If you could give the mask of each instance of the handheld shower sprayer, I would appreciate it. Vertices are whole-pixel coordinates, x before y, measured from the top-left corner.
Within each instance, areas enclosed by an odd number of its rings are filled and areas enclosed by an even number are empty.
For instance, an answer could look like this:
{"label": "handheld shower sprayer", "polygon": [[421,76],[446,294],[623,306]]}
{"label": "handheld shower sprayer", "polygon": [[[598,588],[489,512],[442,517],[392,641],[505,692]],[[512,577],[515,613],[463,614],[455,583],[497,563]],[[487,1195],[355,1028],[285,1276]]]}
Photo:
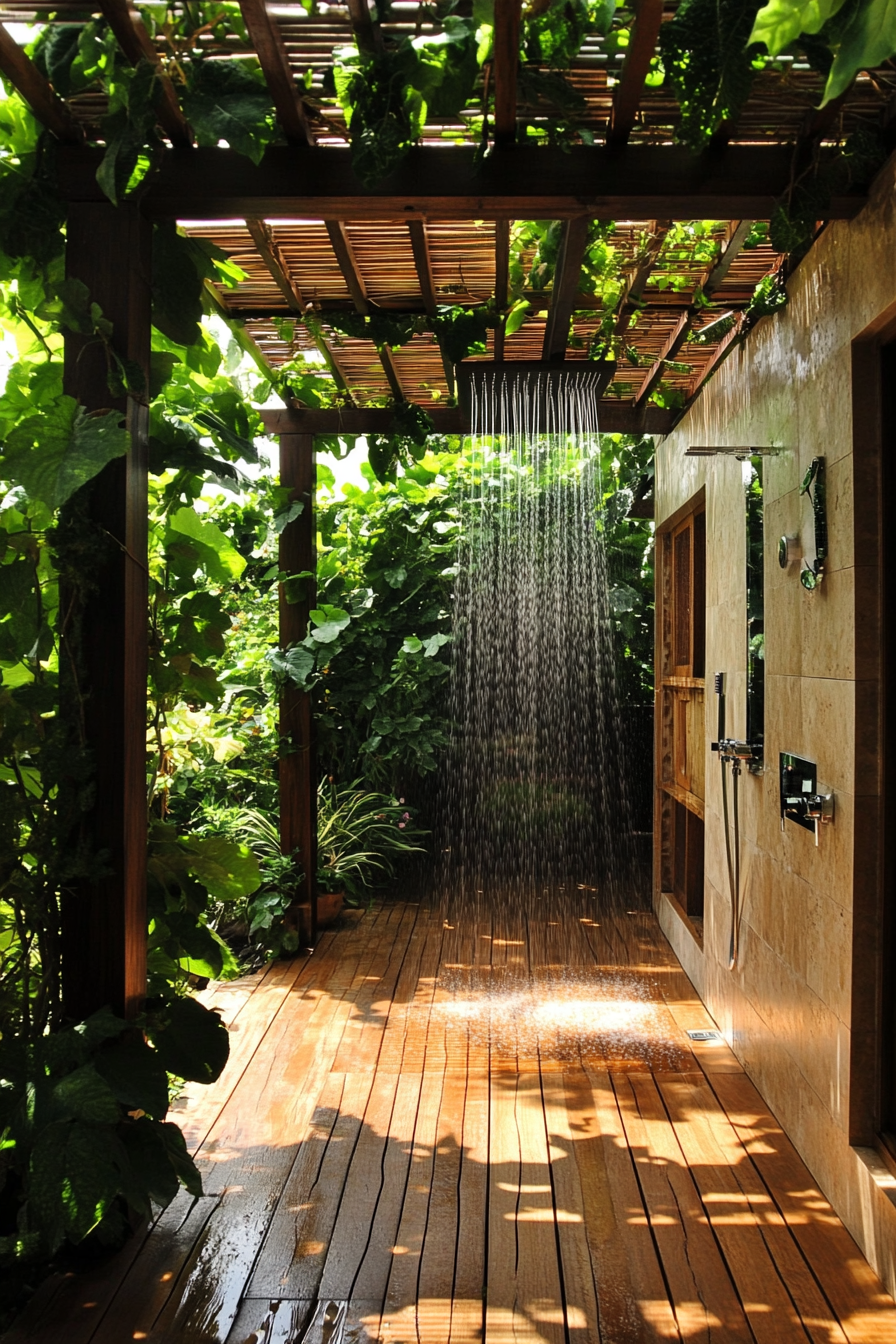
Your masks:
{"label": "handheld shower sprayer", "polygon": [[[726,737],[725,673],[717,672],[714,678],[714,686],[718,701],[718,740],[710,745],[719,754],[722,771],[722,794],[731,915],[731,928],[729,948],[729,970],[733,970],[738,963],[740,916],[739,778],[744,760],[751,761],[755,759],[755,753],[750,744]],[[734,845],[732,850],[729,816],[727,767],[731,764],[734,820]]]}

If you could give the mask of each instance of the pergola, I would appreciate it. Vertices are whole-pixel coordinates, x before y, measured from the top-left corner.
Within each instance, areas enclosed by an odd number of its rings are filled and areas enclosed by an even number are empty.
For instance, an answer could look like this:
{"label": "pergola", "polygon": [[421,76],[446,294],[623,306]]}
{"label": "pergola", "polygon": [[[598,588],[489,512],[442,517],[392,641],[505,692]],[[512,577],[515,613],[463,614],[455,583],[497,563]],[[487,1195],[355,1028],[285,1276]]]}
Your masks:
{"label": "pergola", "polygon": [[[67,271],[85,283],[111,322],[122,354],[148,367],[151,328],[150,275],[153,221],[176,219],[189,234],[212,240],[235,259],[248,277],[232,290],[217,289],[210,300],[225,317],[239,321],[263,360],[277,367],[305,348],[322,352],[344,396],[329,410],[292,405],[266,416],[268,429],[281,437],[281,481],[311,505],[314,483],[314,434],[387,431],[393,415],[382,400],[421,402],[440,433],[463,430],[451,363],[432,336],[421,333],[399,348],[341,335],[325,323],[317,340],[299,320],[291,331],[276,319],[340,310],[435,314],[441,305],[508,307],[512,222],[541,219],[564,221],[553,286],[526,292],[531,314],[515,334],[490,333],[486,359],[552,363],[582,359],[602,314],[603,298],[578,292],[591,221],[612,219],[626,280],[612,323],[629,348],[601,402],[602,430],[664,435],[682,412],[652,403],[662,384],[686,410],[743,333],[743,314],[760,279],[788,265],[766,240],[745,249],[754,221],[766,221],[804,171],[836,157],[844,136],[861,124],[889,131],[896,70],[864,72],[840,98],[816,112],[823,80],[808,65],[786,58],[758,75],[738,122],[723,124],[699,157],[673,141],[680,111],[667,86],[647,81],[661,24],[675,13],[676,0],[639,0],[626,52],[609,57],[589,38],[567,77],[586,102],[581,124],[596,140],[567,152],[517,140],[518,118],[538,116],[517,98],[520,0],[495,0],[496,45],[488,75],[494,94],[491,155],[478,163],[469,107],[454,123],[431,123],[397,172],[375,189],[364,190],[353,174],[342,112],[321,83],[334,48],[355,40],[363,50],[432,26],[411,0],[396,0],[389,23],[373,23],[366,0],[324,5],[314,14],[298,4],[239,0],[250,46],[204,34],[200,42],[211,58],[258,57],[284,138],[256,165],[227,148],[197,148],[165,66],[165,52],[126,0],[99,0],[96,10],[108,21],[127,60],[149,59],[160,68],[159,123],[167,144],[162,163],[133,199],[113,208],[96,185],[103,98],[91,92],[63,101],[0,23],[0,69],[58,141],[59,180],[68,208]],[[142,998],[145,974],[145,798],[147,409],[131,399],[120,403],[132,437],[129,457],[106,467],[94,496],[95,519],[120,543],[86,615],[87,734],[96,758],[95,845],[109,854],[109,874],[78,893],[77,916],[64,922],[67,1011],[79,1018],[106,1002],[132,1012]],[[298,851],[306,876],[305,936],[314,939],[315,784],[312,711],[308,697],[293,689],[283,699],[281,729],[294,748],[281,762],[283,852]],[[104,353],[81,336],[66,338],[66,389],[90,409],[109,406]],[[718,246],[710,263],[663,248],[673,222],[715,220]],[[313,513],[309,506],[282,534],[281,569],[292,573],[313,568]],[[84,7],[55,0],[5,5],[0,22],[83,21]],[[301,604],[280,603],[283,644],[304,636],[312,594]],[[854,189],[830,199],[825,219],[849,219],[862,208],[865,193]],[[722,312],[735,320],[722,338],[696,339]]]}

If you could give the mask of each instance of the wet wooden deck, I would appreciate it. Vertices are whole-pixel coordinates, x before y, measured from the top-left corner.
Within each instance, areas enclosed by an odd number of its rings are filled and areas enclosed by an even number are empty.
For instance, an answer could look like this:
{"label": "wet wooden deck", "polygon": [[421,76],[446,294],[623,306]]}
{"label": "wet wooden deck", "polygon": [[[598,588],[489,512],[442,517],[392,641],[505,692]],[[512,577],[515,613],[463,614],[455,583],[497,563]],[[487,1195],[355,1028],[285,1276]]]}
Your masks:
{"label": "wet wooden deck", "polygon": [[9,1337],[10,1344],[120,1344],[133,1340],[188,1344],[528,1344],[634,1344],[638,1341],[848,1344],[896,1340],[896,1309],[726,1046],[693,1045],[686,1030],[713,1026],[648,914],[580,924],[571,949],[556,927],[450,929],[416,905],[390,905],[346,920],[307,960],[276,964],[257,977],[207,993],[231,1027],[232,1057],[219,1083],[181,1098],[178,1113],[204,1174],[205,1194],[195,1205],[184,1195],[107,1267],[52,1283]]}

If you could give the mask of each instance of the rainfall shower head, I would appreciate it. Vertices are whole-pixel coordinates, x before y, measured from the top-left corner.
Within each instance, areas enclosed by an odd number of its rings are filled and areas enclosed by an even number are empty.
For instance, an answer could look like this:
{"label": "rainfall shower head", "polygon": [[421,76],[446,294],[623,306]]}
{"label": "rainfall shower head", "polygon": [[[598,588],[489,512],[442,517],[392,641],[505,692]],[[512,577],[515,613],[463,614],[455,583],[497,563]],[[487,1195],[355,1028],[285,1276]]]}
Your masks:
{"label": "rainfall shower head", "polygon": [[599,399],[612,378],[616,367],[613,361],[583,361],[554,365],[534,361],[501,363],[480,361],[458,364],[455,369],[459,400],[466,428],[479,433],[575,432],[594,432],[597,428],[596,418]]}

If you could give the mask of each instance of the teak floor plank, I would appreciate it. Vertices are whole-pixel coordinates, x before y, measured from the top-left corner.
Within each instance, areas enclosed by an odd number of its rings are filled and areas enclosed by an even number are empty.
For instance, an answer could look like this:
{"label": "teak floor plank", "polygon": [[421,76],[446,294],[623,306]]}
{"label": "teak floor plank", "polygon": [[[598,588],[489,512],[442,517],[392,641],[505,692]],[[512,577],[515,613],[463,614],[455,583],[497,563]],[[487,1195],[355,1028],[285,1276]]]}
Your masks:
{"label": "teak floor plank", "polygon": [[[566,1316],[558,1255],[557,1220],[552,1182],[540,1073],[534,1072],[520,1079],[516,1092],[516,1121],[520,1145],[520,1176],[517,1212],[517,1308],[522,1307],[539,1338],[552,1344],[566,1344]],[[576,1331],[582,1323],[576,1319]]]}
{"label": "teak floor plank", "polygon": [[333,1068],[336,1073],[351,1073],[376,1066],[383,1040],[383,1035],[396,986],[408,949],[408,943],[417,920],[418,911],[414,906],[403,907],[401,922],[395,928],[379,976],[370,975],[355,997],[352,1014],[334,1061]]}
{"label": "teak floor plank", "polygon": [[186,1191],[182,1191],[157,1221],[145,1244],[91,1338],[97,1344],[121,1344],[121,1340],[149,1336],[198,1243],[202,1242],[211,1218],[221,1202],[219,1197],[204,1196],[194,1203]]}
{"label": "teak floor plank", "polygon": [[[430,1205],[439,1119],[445,1075],[436,1071],[423,1074],[410,1165],[390,1264],[382,1318],[390,1323],[388,1335],[391,1344],[415,1344],[426,1337],[421,1331],[421,1317],[427,1317],[420,1285],[420,1267]],[[450,1321],[451,1281],[441,1296],[444,1305],[441,1311],[445,1325]],[[453,1278],[453,1243],[442,1247],[446,1265],[450,1262],[450,1278]],[[437,1344],[444,1344],[447,1333],[435,1336]]]}
{"label": "teak floor plank", "polygon": [[513,1073],[500,1073],[492,1077],[490,1087],[490,1118],[488,1164],[488,1249],[485,1324],[485,1344],[502,1344],[519,1336],[525,1338],[529,1324],[519,1302],[517,1216],[520,1199],[521,1169],[520,1135],[517,1127],[516,1104],[520,1077]]}
{"label": "teak floor plank", "polygon": [[612,1079],[628,1143],[634,1157],[639,1182],[681,1334],[686,1339],[715,1344],[752,1340],[752,1333],[665,1110],[649,1075],[615,1074]]}
{"label": "teak floor plank", "polygon": [[[678,1080],[666,1076],[658,1085],[684,1153],[688,1160],[743,1300],[756,1302],[763,1309],[754,1315],[746,1308],[756,1338],[805,1339],[803,1331],[817,1344],[844,1344],[846,1338],[784,1220],[705,1079]],[[768,1264],[755,1241],[760,1236],[772,1265]],[[727,1244],[735,1236],[742,1241],[740,1252]],[[787,1317],[802,1324],[802,1331],[787,1326]]]}
{"label": "teak floor plank", "polygon": [[585,1224],[597,1289],[599,1321],[602,1337],[616,1344],[643,1344],[680,1339],[677,1322],[666,1291],[662,1269],[637,1180],[616,1099],[607,1071],[587,1068],[583,1075],[576,1072],[562,1076],[569,1128],[574,1138],[572,1149],[587,1213]]}
{"label": "teak floor plank", "polygon": [[[254,1297],[316,1299],[352,1156],[361,1131],[373,1081],[373,1074],[349,1075],[344,1081],[331,1074],[328,1086],[339,1093],[339,1111],[330,1130],[325,1149],[316,1168],[317,1153],[306,1164],[301,1154],[293,1167],[256,1263],[248,1291]],[[325,1094],[321,1095],[321,1110],[325,1109]]]}
{"label": "teak floor plank", "polygon": [[[573,1152],[576,1137],[572,1127],[574,1120],[567,1108],[564,1084],[567,1074],[546,1074],[541,1079],[547,1132],[550,1178],[553,1189],[566,1321],[570,1336],[582,1344],[601,1344],[594,1269],[586,1228],[589,1217],[600,1217],[602,1207],[587,1208]],[[581,1072],[578,1077],[580,1086],[586,1082]]]}
{"label": "teak floor plank", "polygon": [[413,1003],[421,973],[421,960],[432,935],[431,922],[427,912],[420,912],[413,928],[383,1030],[383,1034],[377,1066],[381,1070],[399,1072],[405,1050],[408,1018]]}
{"label": "teak floor plank", "polygon": [[[464,1118],[468,1076],[449,1072],[444,1076],[434,1146],[431,1186],[419,1270],[419,1294],[422,1301],[448,1302],[450,1324],[450,1304],[454,1288],[459,1219],[458,1195],[464,1139]],[[421,1344],[424,1339],[430,1344],[445,1344],[449,1331],[439,1336],[421,1327]],[[464,1236],[472,1236],[475,1229],[464,1227]]]}
{"label": "teak floor plank", "polygon": [[377,1073],[374,1077],[360,1135],[355,1146],[325,1261],[318,1295],[337,1299],[350,1299],[357,1272],[366,1252],[369,1235],[383,1188],[383,1169],[398,1084],[397,1075]]}
{"label": "teak floor plank", "polygon": [[456,1245],[450,1337],[450,1344],[480,1344],[483,1332],[484,1295],[486,1285],[486,1238],[488,1219],[489,1130],[490,1126],[489,1080],[487,1072],[471,1068],[467,1077],[464,1101],[463,1136],[457,1196],[459,1232]]}
{"label": "teak floor plank", "polygon": [[[681,1149],[758,1344],[807,1344],[807,1331],[759,1226],[758,1192],[754,1192],[752,1203],[715,1141],[714,1136],[699,1108],[700,1083],[693,1079],[683,1080],[668,1075],[655,1081]],[[654,1080],[630,1079],[640,1105],[647,1091],[654,1089]],[[649,1095],[647,1105],[654,1101]]]}
{"label": "teak floor plank", "polygon": [[746,1075],[723,1074],[710,1077],[710,1084],[784,1218],[830,1304],[850,1344],[891,1344],[896,1337],[896,1305],[815,1183],[804,1163]]}
{"label": "teak floor plank", "polygon": [[250,1299],[245,1299],[224,1344],[294,1344],[303,1338],[303,1333],[315,1307],[315,1303],[308,1301],[294,1301],[286,1299]]}
{"label": "teak floor plank", "polygon": [[408,1074],[399,1077],[394,1106],[389,1124],[388,1140],[381,1167],[381,1190],[370,1226],[367,1245],[352,1284],[352,1297],[384,1302],[391,1271],[397,1257],[397,1247],[402,1244],[398,1235],[403,1209],[409,1196],[409,1171],[416,1146],[415,1134],[424,1112],[423,1126],[425,1130],[427,1112],[432,1109],[432,1096],[439,1097],[440,1079],[427,1075]]}

